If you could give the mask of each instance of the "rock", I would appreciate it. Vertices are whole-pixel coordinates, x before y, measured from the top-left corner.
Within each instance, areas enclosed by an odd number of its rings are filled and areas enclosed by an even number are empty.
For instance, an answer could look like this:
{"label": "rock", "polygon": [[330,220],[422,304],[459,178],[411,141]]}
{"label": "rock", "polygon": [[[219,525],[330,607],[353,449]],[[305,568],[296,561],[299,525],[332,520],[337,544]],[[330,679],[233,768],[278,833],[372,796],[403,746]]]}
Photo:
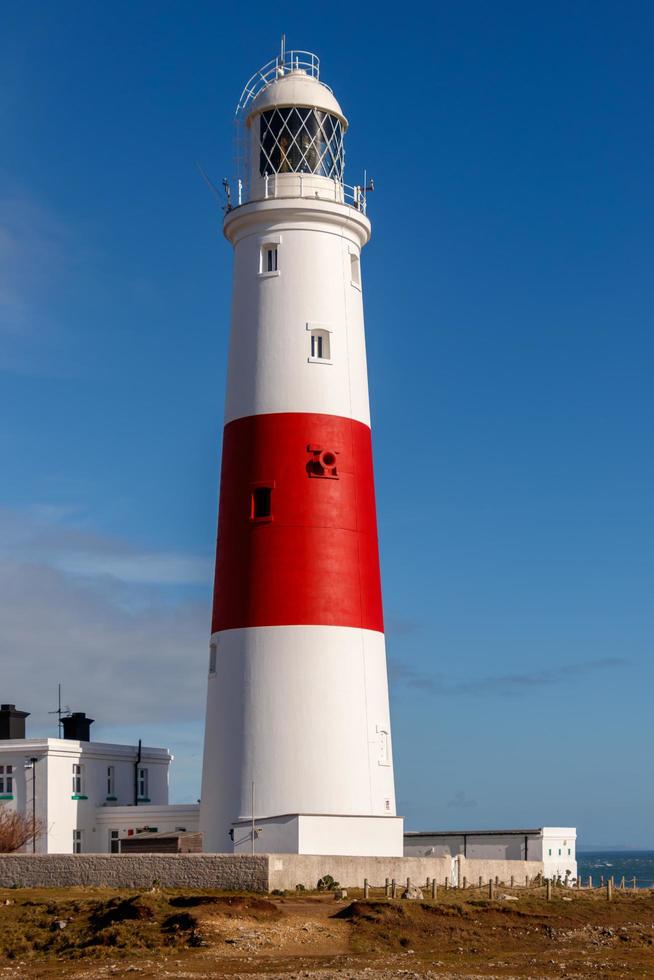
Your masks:
{"label": "rock", "polygon": [[519,901],[519,897],[508,894],[503,894],[499,896],[500,900],[506,901],[517,902]]}
{"label": "rock", "polygon": [[401,896],[402,899],[415,900],[423,900],[423,894],[422,890],[418,887],[414,885],[410,885],[409,887],[405,889]]}
{"label": "rock", "polygon": [[342,900],[347,898],[347,890],[343,888],[339,888],[334,890],[334,896],[335,900]]}
{"label": "rock", "polygon": [[62,919],[54,920],[53,927],[55,929],[62,930],[67,927],[67,921]]}

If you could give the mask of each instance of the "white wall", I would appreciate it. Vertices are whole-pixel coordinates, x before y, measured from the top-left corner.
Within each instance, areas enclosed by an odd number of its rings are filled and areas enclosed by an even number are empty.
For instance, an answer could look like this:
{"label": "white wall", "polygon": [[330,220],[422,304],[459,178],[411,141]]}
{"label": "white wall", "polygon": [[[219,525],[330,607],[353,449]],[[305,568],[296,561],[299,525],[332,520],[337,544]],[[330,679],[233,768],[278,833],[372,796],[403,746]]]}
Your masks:
{"label": "white wall", "polygon": [[552,878],[560,877],[564,880],[568,872],[570,877],[577,877],[576,844],[576,828],[559,828],[547,827],[543,829],[542,844],[542,857],[545,877]]}
{"label": "white wall", "polygon": [[[403,817],[351,816],[320,814],[287,814],[281,816],[255,821],[255,829],[259,832],[255,839],[254,853],[265,853],[369,856],[402,856]],[[234,827],[234,853],[251,853],[251,829],[249,823],[241,822]]]}
{"label": "white wall", "polygon": [[219,670],[208,682],[201,821],[207,852],[223,852],[227,835],[233,821],[251,817],[251,785],[255,782],[255,814],[258,818],[276,814],[307,813],[379,815],[396,814],[391,745],[389,764],[381,764],[378,727],[390,732],[384,635],[375,631],[333,626],[277,626],[223,631],[219,635]]}

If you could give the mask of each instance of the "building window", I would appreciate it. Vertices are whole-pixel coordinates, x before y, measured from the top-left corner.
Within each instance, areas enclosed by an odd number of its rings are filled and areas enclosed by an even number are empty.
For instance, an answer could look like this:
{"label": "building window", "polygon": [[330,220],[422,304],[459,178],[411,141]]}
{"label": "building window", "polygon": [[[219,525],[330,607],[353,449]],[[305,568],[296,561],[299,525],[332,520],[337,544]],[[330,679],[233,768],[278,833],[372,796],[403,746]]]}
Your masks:
{"label": "building window", "polygon": [[13,794],[13,765],[0,765],[0,794],[5,795],[9,795]]}
{"label": "building window", "polygon": [[272,488],[268,486],[257,486],[252,490],[251,497],[250,516],[253,521],[270,519],[272,515]]}
{"label": "building window", "polygon": [[115,766],[107,766],[107,780],[106,791],[107,797],[115,797]]}
{"label": "building window", "polygon": [[137,794],[139,799],[146,800],[149,798],[148,788],[148,769],[139,767],[137,777]]}
{"label": "building window", "polygon": [[73,853],[78,854],[82,853],[83,831],[79,829],[75,829],[73,832]]}
{"label": "building window", "polygon": [[109,849],[111,854],[115,854],[120,853],[120,843],[119,830],[109,830]]}
{"label": "building window", "polygon": [[548,856],[552,857],[552,852],[551,848],[549,849],[548,850]]}
{"label": "building window", "polygon": [[359,255],[355,253],[350,253],[351,275],[351,281],[352,285],[360,289],[361,287],[361,279],[360,260]]}
{"label": "building window", "polygon": [[323,329],[312,329],[310,336],[310,356],[312,360],[330,360],[331,355],[330,346],[330,336],[328,331]]}
{"label": "building window", "polygon": [[81,764],[72,764],[72,791],[73,795],[81,795],[83,792],[83,768]]}
{"label": "building window", "polygon": [[571,854],[571,850],[572,849],[568,848],[568,856],[572,855]]}
{"label": "building window", "polygon": [[210,645],[209,670],[209,674],[216,674],[217,650],[217,645],[214,641]]}
{"label": "building window", "polygon": [[561,849],[558,849],[558,856],[561,856],[562,853]]}
{"label": "building window", "polygon": [[259,266],[259,273],[262,275],[272,275],[277,274],[279,270],[278,265],[278,244],[269,243],[263,245],[261,248]]}

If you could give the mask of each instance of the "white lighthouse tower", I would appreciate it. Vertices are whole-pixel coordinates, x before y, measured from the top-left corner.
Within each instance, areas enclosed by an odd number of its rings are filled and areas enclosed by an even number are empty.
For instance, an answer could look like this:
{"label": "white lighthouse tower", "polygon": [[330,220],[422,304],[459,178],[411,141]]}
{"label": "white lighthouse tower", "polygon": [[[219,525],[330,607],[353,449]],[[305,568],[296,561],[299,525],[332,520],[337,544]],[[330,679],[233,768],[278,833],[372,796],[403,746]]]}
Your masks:
{"label": "white lighthouse tower", "polygon": [[238,110],[246,151],[246,176],[225,216],[224,233],[234,248],[233,296],[200,819],[205,851],[402,855],[402,821],[396,814],[373,476],[360,255],[370,236],[364,189],[344,185],[344,136],[348,124],[337,99],[319,77],[319,61],[313,54],[282,51],[282,55],[256,73],[245,88]]}

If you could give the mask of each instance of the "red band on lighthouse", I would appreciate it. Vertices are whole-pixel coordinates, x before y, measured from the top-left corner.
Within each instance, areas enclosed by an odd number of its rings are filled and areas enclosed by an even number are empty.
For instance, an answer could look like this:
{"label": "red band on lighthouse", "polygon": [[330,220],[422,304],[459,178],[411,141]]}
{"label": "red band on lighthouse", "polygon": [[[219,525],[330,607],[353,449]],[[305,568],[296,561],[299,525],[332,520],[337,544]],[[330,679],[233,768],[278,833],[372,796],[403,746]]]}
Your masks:
{"label": "red band on lighthouse", "polygon": [[316,414],[282,413],[241,418],[226,425],[224,434],[212,632],[236,628],[282,625],[333,625],[383,631],[383,623],[370,428],[352,419]]}

